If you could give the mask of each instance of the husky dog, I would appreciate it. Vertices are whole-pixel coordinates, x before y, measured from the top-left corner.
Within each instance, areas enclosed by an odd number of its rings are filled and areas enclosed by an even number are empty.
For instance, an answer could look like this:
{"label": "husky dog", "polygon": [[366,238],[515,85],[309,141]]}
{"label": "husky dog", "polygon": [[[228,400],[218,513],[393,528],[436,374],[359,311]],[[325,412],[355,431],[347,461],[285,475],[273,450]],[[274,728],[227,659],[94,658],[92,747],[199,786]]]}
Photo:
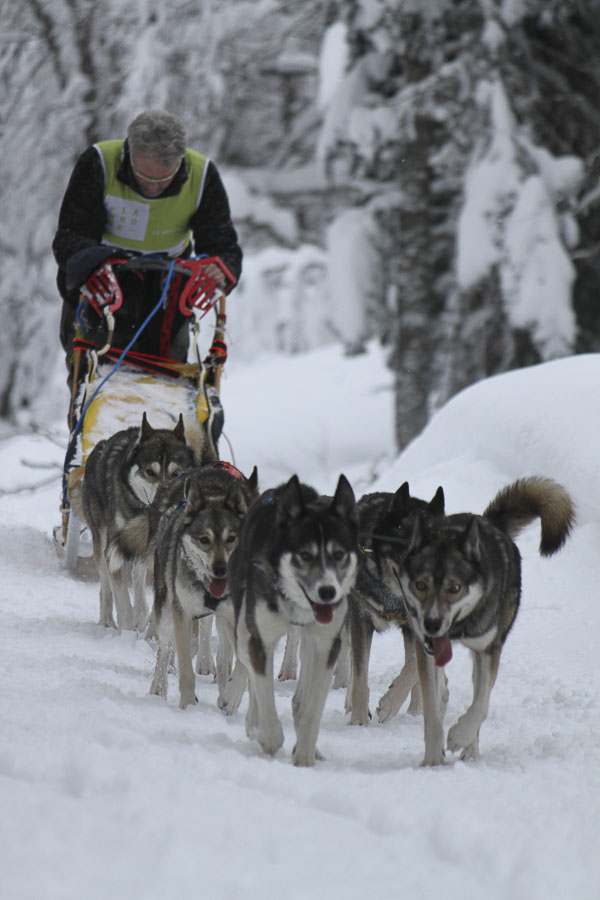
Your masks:
{"label": "husky dog", "polygon": [[143,628],[146,611],[144,594],[145,572],[134,567],[135,615],[129,598],[128,579],[132,566],[119,566],[109,570],[106,555],[107,548],[120,529],[149,505],[153,499],[159,485],[175,478],[194,464],[193,452],[186,440],[182,415],[173,430],[152,428],[143,412],[141,427],[131,427],[118,432],[97,444],[90,454],[85,467],[81,499],[84,518],[91,531],[94,557],[100,578],[100,625],[116,628],[113,616],[113,600],[116,606],[119,629]]}
{"label": "husky dog", "polygon": [[373,633],[385,631],[392,622],[402,629],[405,654],[404,666],[380,701],[377,710],[378,719],[383,722],[397,713],[410,692],[413,691],[409,710],[412,714],[421,710],[413,635],[408,623],[399,576],[411,539],[415,518],[418,512],[430,528],[444,516],[444,495],[441,486],[429,503],[411,495],[407,481],[395,493],[378,492],[365,495],[358,501],[361,552],[355,587],[350,596],[349,613],[352,674],[346,705],[351,712],[350,724],[366,725],[370,717],[368,705],[368,669]]}
{"label": "husky dog", "polygon": [[[229,463],[218,461],[192,469],[175,485],[166,486],[159,490],[149,512],[149,544],[154,552],[154,618],[159,640],[155,671],[150,693],[167,696],[167,671],[174,640],[177,653],[181,709],[195,702],[195,676],[192,663],[192,624],[195,619],[213,614],[228,598],[228,565],[230,557],[237,544],[241,524],[249,505],[258,496],[256,467],[248,480]],[[228,659],[226,651],[222,661],[217,658],[217,678],[221,692],[227,676]],[[233,628],[233,615],[231,611],[230,620],[231,644]]]}
{"label": "husky dog", "polygon": [[334,497],[321,497],[294,475],[287,483],[262,494],[248,512],[230,568],[230,588],[235,610],[236,652],[249,671],[250,695],[246,723],[247,736],[257,738],[264,752],[274,755],[283,743],[283,731],[275,708],[273,657],[277,642],[294,624],[301,627],[300,650],[300,673],[292,703],[296,742],[292,756],[295,765],[312,766],[318,755],[316,742],[323,710],[341,643],[341,633],[347,614],[347,596],[354,582],[358,556],[358,524],[354,492],[343,474],[339,478]]}
{"label": "husky dog", "polygon": [[479,754],[479,730],[488,713],[490,694],[496,678],[503,645],[517,615],[521,591],[521,557],[513,539],[536,518],[541,519],[540,555],[549,556],[561,549],[575,522],[573,503],[564,488],[550,479],[531,477],[517,481],[501,490],[481,515],[461,514],[449,516],[436,535],[424,534],[420,518],[415,523],[410,549],[400,575],[410,622],[417,639],[416,650],[418,671],[423,701],[425,748],[424,765],[440,765],[444,758],[443,721],[439,713],[439,671],[452,657],[452,641],[460,641],[473,652],[473,701],[468,710],[449,731],[447,745],[450,752],[461,751],[461,759],[477,758]]}

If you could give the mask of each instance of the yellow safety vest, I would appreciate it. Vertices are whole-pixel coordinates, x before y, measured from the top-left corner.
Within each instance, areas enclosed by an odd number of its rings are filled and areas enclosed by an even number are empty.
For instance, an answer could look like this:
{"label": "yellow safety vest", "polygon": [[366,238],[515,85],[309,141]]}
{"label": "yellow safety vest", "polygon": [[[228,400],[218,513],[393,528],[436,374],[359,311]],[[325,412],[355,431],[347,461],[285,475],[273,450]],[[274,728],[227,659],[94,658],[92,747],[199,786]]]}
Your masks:
{"label": "yellow safety vest", "polygon": [[107,223],[102,239],[102,243],[140,252],[162,252],[174,257],[181,255],[192,237],[189,222],[201,201],[208,159],[197,152],[187,148],[185,156],[189,174],[178,193],[169,197],[145,198],[129,185],[118,180],[117,173],[123,157],[123,140],[108,140],[95,144],[103,164],[105,175],[104,201],[107,214]]}

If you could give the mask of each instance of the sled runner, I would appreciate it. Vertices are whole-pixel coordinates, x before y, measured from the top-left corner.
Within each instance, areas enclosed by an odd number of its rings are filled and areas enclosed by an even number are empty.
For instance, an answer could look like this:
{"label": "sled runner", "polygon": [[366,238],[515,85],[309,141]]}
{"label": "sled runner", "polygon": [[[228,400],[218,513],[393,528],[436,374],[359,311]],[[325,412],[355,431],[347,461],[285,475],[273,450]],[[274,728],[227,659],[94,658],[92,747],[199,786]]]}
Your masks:
{"label": "sled runner", "polygon": [[[144,412],[154,428],[173,428],[182,413],[187,439],[199,456],[203,445],[208,439],[213,455],[218,456],[217,446],[224,419],[219,393],[221,376],[227,353],[225,340],[226,296],[236,281],[221,260],[215,257],[178,260],[149,255],[125,260],[93,275],[83,287],[77,315],[78,327],[74,343],[73,384],[69,413],[70,437],[63,468],[61,502],[62,525],[55,530],[55,540],[62,554],[64,567],[75,573],[80,561],[81,514],[76,500],[88,456],[98,442],[125,428],[139,426]],[[161,298],[125,347],[113,347],[116,314],[124,301],[113,267],[116,273],[154,271],[163,273]],[[192,318],[192,352],[195,362],[175,362],[167,357],[135,352],[131,348],[160,308],[166,310],[163,322],[175,304],[183,316]],[[201,359],[199,346],[200,322],[213,309],[216,315],[212,344],[205,359]],[[88,305],[103,316],[102,346],[98,348],[85,329],[85,311]],[[226,287],[219,289],[205,271],[208,264],[217,265],[225,277]],[[100,294],[103,302],[97,303]]]}

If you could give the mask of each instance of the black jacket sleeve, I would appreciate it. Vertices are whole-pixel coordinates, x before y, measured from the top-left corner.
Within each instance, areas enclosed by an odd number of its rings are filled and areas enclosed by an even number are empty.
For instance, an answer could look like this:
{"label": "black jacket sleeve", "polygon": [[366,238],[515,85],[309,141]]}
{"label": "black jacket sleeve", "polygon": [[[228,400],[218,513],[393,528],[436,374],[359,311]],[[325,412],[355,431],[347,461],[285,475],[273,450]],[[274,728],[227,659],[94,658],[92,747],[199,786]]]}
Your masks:
{"label": "black jacket sleeve", "polygon": [[238,242],[237,232],[232,222],[228,198],[218,170],[213,162],[209,160],[202,198],[199,207],[190,221],[193,237],[195,253],[220,257],[237,280],[240,276],[242,267],[242,252]]}
{"label": "black jacket sleeve", "polygon": [[106,215],[104,204],[104,187],[105,179],[102,164],[98,153],[94,147],[90,146],[83,153],[77,161],[70,178],[61,206],[59,214],[58,227],[53,240],[52,248],[58,267],[57,284],[62,297],[73,305],[77,304],[77,294],[72,295],[66,285],[66,268],[68,260],[78,252],[100,246],[105,227]]}
{"label": "black jacket sleeve", "polygon": [[104,172],[99,155],[94,147],[89,147],[79,158],[73,170],[61,205],[57,229],[52,246],[55,258],[59,266],[64,267],[68,258],[78,251],[101,243],[106,221],[106,214],[104,204]]}

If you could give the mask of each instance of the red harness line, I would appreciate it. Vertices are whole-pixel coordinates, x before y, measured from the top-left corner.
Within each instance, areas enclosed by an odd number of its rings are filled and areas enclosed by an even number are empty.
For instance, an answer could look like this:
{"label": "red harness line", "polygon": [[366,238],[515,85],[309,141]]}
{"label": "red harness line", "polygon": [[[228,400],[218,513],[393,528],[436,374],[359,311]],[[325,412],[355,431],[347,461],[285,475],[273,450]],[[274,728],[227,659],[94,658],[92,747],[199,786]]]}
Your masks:
{"label": "red harness line", "polygon": [[[169,359],[168,356],[158,356],[129,351],[123,362],[129,365],[148,372],[162,374],[172,377],[179,377],[179,372],[178,367],[184,365]],[[94,348],[94,344],[84,339],[78,338],[73,343],[74,350],[86,351]],[[119,358],[123,352],[122,348],[111,347],[103,356],[114,360]]]}
{"label": "red harness line", "polygon": [[210,464],[210,465],[224,470],[236,478],[240,480],[247,481],[246,477],[232,464],[230,462],[218,460]]}

